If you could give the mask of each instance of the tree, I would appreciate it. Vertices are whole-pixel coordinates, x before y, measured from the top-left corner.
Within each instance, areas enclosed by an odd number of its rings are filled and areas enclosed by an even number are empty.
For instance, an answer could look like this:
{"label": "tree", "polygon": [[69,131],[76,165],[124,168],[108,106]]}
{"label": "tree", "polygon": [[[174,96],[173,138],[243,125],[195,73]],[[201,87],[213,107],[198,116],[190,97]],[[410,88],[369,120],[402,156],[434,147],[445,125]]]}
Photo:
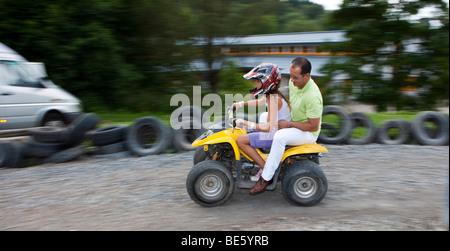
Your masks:
{"label": "tree", "polygon": [[[219,70],[216,66],[221,60],[220,48],[214,45],[214,41],[227,36],[285,32],[296,32],[314,29],[323,30],[323,8],[308,1],[294,0],[286,1],[270,0],[88,0],[69,1],[65,0],[42,0],[38,1],[24,0],[0,0],[0,41],[11,47],[31,61],[40,61],[45,63],[51,79],[81,99],[86,111],[101,109],[142,111],[171,109],[167,105],[171,94],[187,91],[193,85],[206,81],[214,92],[218,91],[218,84],[220,80]],[[189,68],[193,59],[202,59],[206,64],[205,76],[202,80]],[[204,46],[195,46],[199,39],[203,39]],[[293,18],[286,19],[287,15]]]}
{"label": "tree", "polygon": [[44,62],[47,66],[50,77],[56,83],[81,98],[86,107],[121,107],[126,88],[142,77],[135,70],[133,66],[126,62],[126,51],[121,43],[127,40],[118,37],[128,37],[128,33],[115,29],[120,24],[127,26],[129,19],[126,14],[127,8],[122,0],[98,1],[83,0],[77,1],[53,1],[49,0],[37,1],[0,1],[0,40],[19,52],[29,60]]}
{"label": "tree", "polygon": [[[348,41],[337,46],[328,46],[333,52],[345,52],[349,54],[346,61],[338,63],[334,62],[323,67],[323,72],[327,73],[329,79],[337,73],[346,73],[352,82],[352,94],[356,96],[358,101],[377,105],[379,109],[383,110],[390,106],[398,109],[427,107],[434,106],[440,101],[448,98],[448,8],[442,0],[414,1],[401,1],[393,3],[385,0],[344,0],[341,9],[334,12],[330,21],[331,23],[340,25],[347,30]],[[425,6],[435,6],[439,11],[434,17],[417,21],[409,18]],[[418,99],[404,94],[402,90],[407,87],[412,87],[421,89]],[[431,27],[430,19],[441,21],[441,27]]]}

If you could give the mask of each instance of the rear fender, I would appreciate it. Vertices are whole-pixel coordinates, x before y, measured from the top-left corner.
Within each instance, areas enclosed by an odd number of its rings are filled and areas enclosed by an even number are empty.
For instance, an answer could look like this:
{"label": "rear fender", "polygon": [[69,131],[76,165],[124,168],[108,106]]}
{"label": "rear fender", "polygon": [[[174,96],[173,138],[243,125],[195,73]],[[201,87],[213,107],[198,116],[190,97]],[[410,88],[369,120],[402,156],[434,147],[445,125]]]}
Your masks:
{"label": "rear fender", "polygon": [[328,150],[324,147],[323,146],[316,143],[312,143],[314,144],[306,144],[298,146],[293,147],[285,151],[285,152],[282,158],[282,162],[287,158],[291,156],[303,154],[323,153],[328,152]]}

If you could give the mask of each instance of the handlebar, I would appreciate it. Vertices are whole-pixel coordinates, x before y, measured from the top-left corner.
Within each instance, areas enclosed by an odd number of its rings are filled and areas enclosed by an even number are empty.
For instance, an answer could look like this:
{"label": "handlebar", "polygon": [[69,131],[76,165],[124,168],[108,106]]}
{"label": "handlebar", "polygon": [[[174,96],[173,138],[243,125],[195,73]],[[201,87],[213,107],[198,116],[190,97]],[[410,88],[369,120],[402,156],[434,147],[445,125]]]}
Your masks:
{"label": "handlebar", "polygon": [[[227,115],[228,115],[226,123],[227,125],[232,127],[234,131],[234,128],[238,127],[236,124],[236,120],[238,119],[233,117],[233,113],[236,111],[236,107],[232,106],[228,106],[226,109]],[[241,122],[239,125],[239,128],[244,128],[244,124]]]}

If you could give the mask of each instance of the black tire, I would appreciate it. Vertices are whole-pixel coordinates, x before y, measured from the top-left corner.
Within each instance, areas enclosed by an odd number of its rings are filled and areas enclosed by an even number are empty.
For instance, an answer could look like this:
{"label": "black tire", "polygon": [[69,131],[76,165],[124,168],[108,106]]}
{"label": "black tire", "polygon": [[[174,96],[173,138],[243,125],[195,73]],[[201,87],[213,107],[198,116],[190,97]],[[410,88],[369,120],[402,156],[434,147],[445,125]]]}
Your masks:
{"label": "black tire", "polygon": [[99,146],[98,150],[98,154],[103,155],[107,154],[111,154],[126,151],[127,149],[126,143],[123,140],[122,142],[118,142],[111,144],[107,145]]}
{"label": "black tire", "polygon": [[313,206],[320,202],[324,198],[328,188],[327,179],[321,167],[312,161],[303,160],[288,166],[282,180],[282,192],[287,201],[294,205],[305,206]]}
{"label": "black tire", "polygon": [[10,155],[10,147],[9,142],[4,142],[6,143],[0,143],[0,167],[3,167],[6,162],[7,157]]}
{"label": "black tire", "polygon": [[33,139],[31,138],[27,141],[26,145],[27,149],[27,154],[25,155],[32,157],[44,158],[56,153],[64,149],[66,144],[62,143],[43,143],[37,142]]}
{"label": "black tire", "polygon": [[203,146],[196,147],[193,159],[193,164],[195,165],[200,162],[206,160],[208,157],[207,153],[204,150]]}
{"label": "black tire", "polygon": [[370,119],[369,117],[362,113],[357,112],[349,114],[352,120],[353,120],[352,124],[353,126],[352,131],[359,127],[363,127],[367,129],[366,133],[363,137],[359,138],[353,138],[350,136],[347,141],[348,144],[356,145],[360,145],[372,143],[374,140],[376,136],[376,128],[374,124]]}
{"label": "black tire", "polygon": [[[398,144],[403,144],[407,142],[410,138],[411,127],[409,122],[403,119],[394,119],[390,120],[387,120],[383,122],[378,131],[378,141],[383,144],[393,145]],[[391,137],[391,133],[389,132],[393,129],[400,131],[393,137]]]}
{"label": "black tire", "polygon": [[62,163],[77,159],[79,157],[82,155],[83,151],[81,147],[77,146],[78,147],[75,147],[63,150],[53,154],[44,160],[44,163]]}
{"label": "black tire", "polygon": [[153,117],[143,117],[136,120],[133,126],[128,130],[126,143],[129,150],[132,154],[139,156],[145,156],[154,154],[158,154],[165,150],[168,146],[170,142],[171,137],[170,132],[166,126],[158,119]]}
{"label": "black tire", "polygon": [[24,144],[16,142],[7,142],[2,144],[3,146],[4,151],[5,155],[2,166],[9,168],[20,168],[23,161],[25,148]]}
{"label": "black tire", "polygon": [[[449,139],[449,126],[448,119],[444,115],[437,112],[427,111],[418,114],[415,119],[412,123],[412,132],[414,137],[418,142],[419,144],[426,145],[431,145],[435,146],[446,145]],[[426,125],[428,123],[433,123],[437,129],[428,129]]]}
{"label": "black tire", "polygon": [[221,163],[213,160],[205,160],[195,165],[188,174],[186,182],[187,191],[192,200],[203,206],[210,207],[222,205],[230,199],[234,191],[234,182],[231,170]]}
{"label": "black tire", "polygon": [[126,129],[129,125],[121,124],[117,124],[119,125],[114,125],[101,128],[98,129],[91,134],[91,138],[94,145],[97,146],[102,146],[112,144],[119,142],[124,141],[126,133]]}
{"label": "black tire", "polygon": [[194,129],[200,129],[203,127],[201,121],[202,123],[202,118],[205,111],[202,108],[194,106],[183,106],[176,109],[172,112],[171,119],[171,124],[176,123],[182,123],[185,121],[191,121]]}
{"label": "black tire", "polygon": [[325,106],[323,112],[322,116],[322,120],[327,115],[337,115],[340,119],[338,128],[339,128],[337,135],[328,135],[324,128],[319,135],[318,140],[319,142],[327,144],[336,144],[345,143],[349,137],[351,132],[352,126],[352,120],[350,116],[343,107],[336,106]]}
{"label": "black tire", "polygon": [[75,121],[69,126],[69,137],[68,142],[66,145],[67,148],[70,148],[79,145],[84,139],[87,132],[94,129],[100,123],[100,119],[94,114],[93,113],[89,113],[87,114],[83,114],[77,117]]}
{"label": "black tire", "polygon": [[67,143],[69,138],[69,130],[66,128],[61,128],[49,126],[45,126],[47,127],[43,127],[33,128],[29,130],[30,136],[34,137],[33,138],[36,142],[45,143]]}
{"label": "black tire", "polygon": [[196,148],[192,146],[192,142],[193,142],[207,130],[203,128],[201,129],[193,129],[192,124],[193,126],[193,121],[184,121],[181,123],[190,127],[184,127],[186,128],[191,128],[189,129],[184,129],[182,128],[177,130],[173,130],[173,144],[175,148],[176,149],[180,151],[190,151],[195,149]]}

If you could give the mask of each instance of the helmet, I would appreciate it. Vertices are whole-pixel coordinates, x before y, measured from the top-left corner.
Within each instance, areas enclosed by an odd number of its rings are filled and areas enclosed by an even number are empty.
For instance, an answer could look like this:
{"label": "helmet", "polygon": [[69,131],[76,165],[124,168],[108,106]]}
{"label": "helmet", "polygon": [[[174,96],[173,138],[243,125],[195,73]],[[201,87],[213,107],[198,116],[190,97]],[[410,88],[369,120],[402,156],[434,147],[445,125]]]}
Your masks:
{"label": "helmet", "polygon": [[280,82],[281,78],[281,74],[277,65],[270,63],[262,63],[254,68],[249,72],[243,76],[246,80],[255,79],[259,79],[262,84],[261,88],[255,88],[248,91],[252,93],[252,97],[255,98],[262,94],[266,94],[277,88]]}

